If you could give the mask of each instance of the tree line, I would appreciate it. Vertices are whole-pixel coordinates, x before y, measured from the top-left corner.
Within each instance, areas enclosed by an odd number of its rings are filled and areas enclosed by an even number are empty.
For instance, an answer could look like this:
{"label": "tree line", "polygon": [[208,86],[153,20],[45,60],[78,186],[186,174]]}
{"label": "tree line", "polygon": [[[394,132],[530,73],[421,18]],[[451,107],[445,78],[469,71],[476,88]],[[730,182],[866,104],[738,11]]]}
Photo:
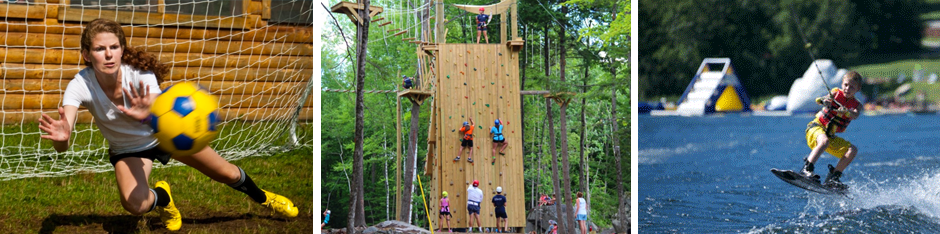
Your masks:
{"label": "tree line", "polygon": [[[850,1],[828,0],[817,1],[787,0],[766,1],[760,0],[667,0],[642,2],[639,6],[639,78],[638,97],[645,98],[681,95],[693,77],[703,58],[712,57],[729,57],[748,95],[752,97],[787,93],[794,80],[800,77],[811,63],[807,50],[811,51],[818,58],[832,59],[839,68],[876,62],[885,54],[909,53],[920,49],[920,42],[923,26],[919,18],[925,4],[916,0],[856,0]],[[810,45],[802,41],[801,32],[805,35]]]}

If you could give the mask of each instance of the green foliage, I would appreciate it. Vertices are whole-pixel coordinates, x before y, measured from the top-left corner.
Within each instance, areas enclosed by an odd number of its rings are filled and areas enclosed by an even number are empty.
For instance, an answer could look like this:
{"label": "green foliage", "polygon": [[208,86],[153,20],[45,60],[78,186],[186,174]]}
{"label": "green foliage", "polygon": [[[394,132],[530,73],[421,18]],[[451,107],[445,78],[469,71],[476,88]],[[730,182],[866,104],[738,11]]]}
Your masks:
{"label": "green foliage", "polygon": [[902,1],[875,0],[850,2],[833,0],[819,1],[792,1],[712,0],[706,1],[674,0],[640,4],[640,41],[644,41],[639,48],[641,54],[639,68],[639,96],[646,98],[667,95],[681,94],[692,78],[702,59],[709,57],[730,57],[738,75],[750,96],[788,92],[793,80],[801,75],[811,60],[794,19],[798,22],[811,45],[808,49],[819,58],[832,59],[839,66],[851,66],[865,54],[907,52],[918,49],[922,27],[919,18],[919,2],[911,0]]}
{"label": "green foliage", "polygon": [[[591,190],[609,194],[599,196],[599,204],[612,207],[595,211],[596,222],[609,226],[609,218],[616,206],[616,176],[616,168],[613,163],[613,135],[619,136],[623,162],[624,188],[629,191],[629,118],[629,44],[629,1],[598,0],[566,3],[571,11],[567,16],[560,13],[561,0],[521,0],[519,6],[521,35],[527,44],[520,56],[520,65],[525,67],[525,90],[546,90],[575,92],[568,110],[569,151],[572,175],[580,175],[584,163],[590,166]],[[406,166],[395,164],[396,104],[394,94],[366,93],[364,97],[365,106],[364,149],[366,223],[370,225],[395,217],[396,209],[395,169]],[[355,93],[321,92],[321,111],[322,186],[321,203],[333,211],[329,227],[346,227],[349,201],[349,181],[352,171]],[[414,45],[396,39],[375,41],[387,28],[372,28],[367,57],[365,90],[392,90],[401,81],[398,73],[412,75],[417,71]],[[555,179],[549,174],[548,132],[544,131],[545,99],[540,96],[523,96],[524,131],[516,134],[524,134],[524,144],[525,163],[526,200],[530,200],[530,186],[537,186],[536,193],[546,193],[552,189],[549,182]],[[354,62],[342,41],[331,22],[325,29],[322,52],[323,68],[321,85],[326,89],[353,90]],[[413,127],[418,128],[417,174],[423,176],[430,105],[422,104],[418,126],[410,126],[410,102],[402,100],[402,154],[407,153],[408,131]],[[476,40],[472,22],[474,14],[467,14],[453,7],[445,6],[449,43],[464,43]],[[412,197],[414,225],[427,227],[427,220],[421,192],[415,182],[416,191]],[[560,66],[558,52],[560,25],[566,25],[566,82],[559,82]],[[581,98],[586,98],[585,151],[587,162],[580,162],[579,156]],[[617,90],[618,132],[611,132],[611,89]],[[343,18],[338,18],[348,37],[354,38],[355,27]],[[394,21],[413,16],[390,14],[380,15]],[[429,195],[429,178],[421,177],[425,196]],[[498,27],[490,27],[491,44],[498,35]],[[543,56],[543,47],[546,43],[552,56],[547,61]],[[477,0],[459,4],[485,5],[493,2]],[[572,182],[573,188],[578,189],[584,182],[576,178]],[[544,167],[540,178],[536,169],[540,163]],[[550,71],[547,76],[543,70],[547,62]],[[498,16],[490,24],[496,26]]]}

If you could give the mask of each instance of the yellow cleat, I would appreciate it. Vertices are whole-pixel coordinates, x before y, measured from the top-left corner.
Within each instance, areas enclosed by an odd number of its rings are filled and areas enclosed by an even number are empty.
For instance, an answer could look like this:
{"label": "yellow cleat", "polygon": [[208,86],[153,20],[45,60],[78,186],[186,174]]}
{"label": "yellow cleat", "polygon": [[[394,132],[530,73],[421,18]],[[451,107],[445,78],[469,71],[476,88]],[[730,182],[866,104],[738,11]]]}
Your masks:
{"label": "yellow cleat", "polygon": [[263,190],[266,196],[266,202],[262,203],[261,205],[272,209],[279,214],[283,216],[290,217],[296,217],[298,214],[298,210],[289,199],[283,196],[264,190]]}
{"label": "yellow cleat", "polygon": [[162,221],[166,227],[170,231],[176,231],[180,229],[182,225],[181,215],[179,211],[175,206],[168,183],[164,181],[158,181],[155,186],[157,188],[163,188],[167,193],[170,197],[170,201],[167,206],[163,207],[156,207]]}

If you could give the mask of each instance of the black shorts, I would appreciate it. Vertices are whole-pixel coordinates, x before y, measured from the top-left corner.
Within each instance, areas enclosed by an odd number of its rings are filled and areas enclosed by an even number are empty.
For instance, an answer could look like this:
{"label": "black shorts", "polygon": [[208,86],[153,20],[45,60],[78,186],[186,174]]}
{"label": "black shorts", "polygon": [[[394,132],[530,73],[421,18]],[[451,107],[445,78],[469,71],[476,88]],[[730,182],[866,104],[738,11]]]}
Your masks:
{"label": "black shorts", "polygon": [[113,167],[120,160],[124,158],[134,157],[141,158],[146,158],[155,161],[159,160],[164,166],[168,163],[171,157],[171,154],[163,151],[158,148],[159,147],[155,147],[150,149],[138,152],[127,153],[115,155],[110,155],[110,161]]}
{"label": "black shorts", "polygon": [[462,147],[473,147],[473,140],[468,140],[464,139],[461,144]]}
{"label": "black shorts", "polygon": [[503,140],[493,140],[494,143],[503,143],[505,142],[505,138],[501,139]]}
{"label": "black shorts", "polygon": [[501,209],[496,209],[495,214],[496,218],[500,218],[507,219],[508,217],[507,212],[506,214],[505,208]]}
{"label": "black shorts", "polygon": [[441,210],[440,215],[446,216],[450,216],[452,217],[451,213],[450,212],[446,212],[442,211]]}
{"label": "black shorts", "polygon": [[484,26],[484,24],[482,23],[478,23],[477,26],[477,31],[487,31],[487,27],[489,26]]}
{"label": "black shorts", "polygon": [[472,205],[468,204],[468,213],[471,214],[475,214],[479,215],[480,213],[480,206],[478,205]]}

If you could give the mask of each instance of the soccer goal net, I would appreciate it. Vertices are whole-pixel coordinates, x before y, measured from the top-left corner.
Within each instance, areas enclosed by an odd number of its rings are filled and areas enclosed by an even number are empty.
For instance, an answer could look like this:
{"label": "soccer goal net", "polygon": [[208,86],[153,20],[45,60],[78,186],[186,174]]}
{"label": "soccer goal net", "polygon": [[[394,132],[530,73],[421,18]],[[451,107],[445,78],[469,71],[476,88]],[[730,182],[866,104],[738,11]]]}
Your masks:
{"label": "soccer goal net", "polygon": [[108,159],[108,144],[94,125],[94,120],[85,108],[81,108],[71,138],[70,151],[58,154],[47,140],[41,140],[37,122],[42,112],[58,119],[57,107],[61,106],[62,95],[69,81],[85,66],[80,53],[80,37],[83,26],[94,19],[103,18],[114,20],[122,24],[129,46],[145,49],[171,68],[161,88],[183,81],[196,82],[209,89],[219,100],[220,134],[211,144],[224,158],[231,160],[253,156],[264,156],[298,147],[313,147],[312,121],[313,43],[312,32],[314,1],[284,0],[0,0],[0,135],[0,180],[67,175],[82,172],[100,172],[113,170]]}

